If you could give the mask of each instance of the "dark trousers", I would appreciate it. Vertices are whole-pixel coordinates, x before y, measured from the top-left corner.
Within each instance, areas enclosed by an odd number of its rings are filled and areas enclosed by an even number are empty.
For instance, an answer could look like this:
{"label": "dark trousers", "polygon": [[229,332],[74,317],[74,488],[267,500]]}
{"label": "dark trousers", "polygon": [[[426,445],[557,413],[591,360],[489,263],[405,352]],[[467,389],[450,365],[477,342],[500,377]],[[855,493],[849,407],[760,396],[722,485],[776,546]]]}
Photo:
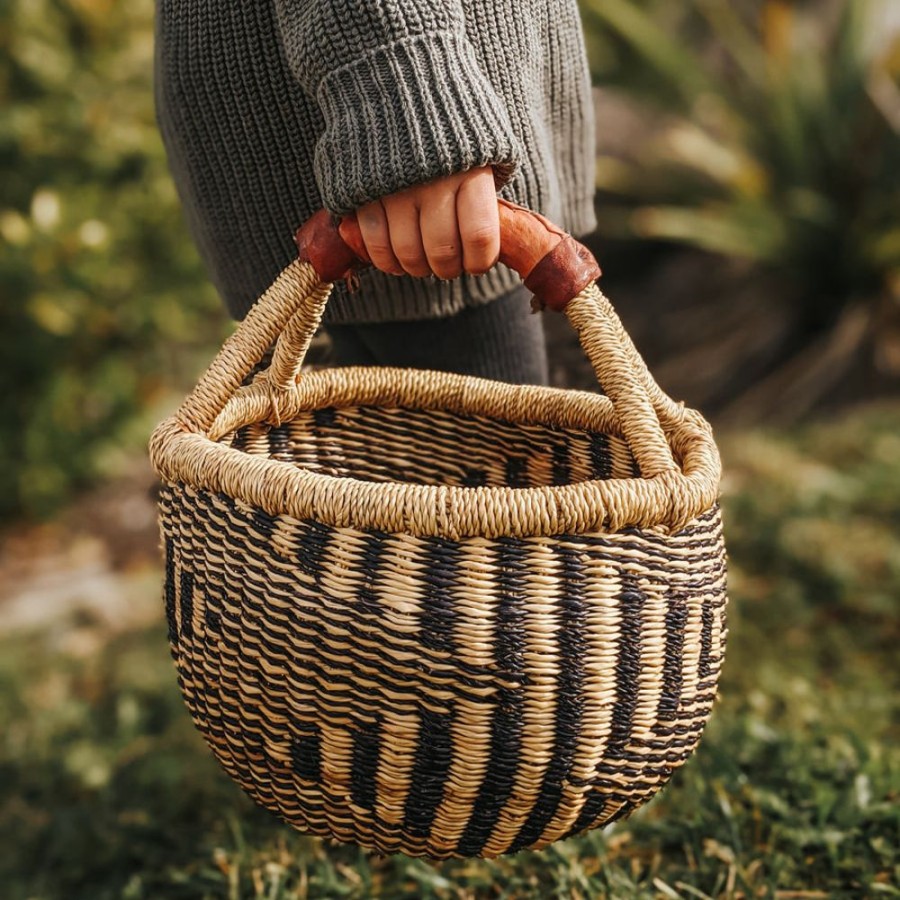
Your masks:
{"label": "dark trousers", "polygon": [[542,316],[530,312],[531,294],[522,284],[508,294],[481,306],[467,307],[452,317],[401,322],[350,324],[333,324],[326,327],[332,343],[331,353],[326,362],[332,365],[378,365],[454,372],[518,384],[548,384],[548,364]]}

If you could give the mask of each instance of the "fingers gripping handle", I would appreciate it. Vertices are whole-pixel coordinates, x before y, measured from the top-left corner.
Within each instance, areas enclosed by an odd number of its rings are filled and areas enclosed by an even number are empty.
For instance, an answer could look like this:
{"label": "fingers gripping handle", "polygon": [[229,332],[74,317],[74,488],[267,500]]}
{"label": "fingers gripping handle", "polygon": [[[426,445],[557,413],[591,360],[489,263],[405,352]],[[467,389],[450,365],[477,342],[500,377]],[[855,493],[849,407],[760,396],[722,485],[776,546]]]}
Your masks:
{"label": "fingers gripping handle", "polygon": [[[499,261],[516,271],[542,307],[563,310],[569,301],[600,276],[600,267],[588,249],[543,216],[502,198],[498,198],[501,242]],[[323,281],[330,282],[351,278],[357,270],[371,264],[355,214],[345,216],[338,224],[326,210],[320,210],[297,231],[296,240],[301,260],[310,262]]]}

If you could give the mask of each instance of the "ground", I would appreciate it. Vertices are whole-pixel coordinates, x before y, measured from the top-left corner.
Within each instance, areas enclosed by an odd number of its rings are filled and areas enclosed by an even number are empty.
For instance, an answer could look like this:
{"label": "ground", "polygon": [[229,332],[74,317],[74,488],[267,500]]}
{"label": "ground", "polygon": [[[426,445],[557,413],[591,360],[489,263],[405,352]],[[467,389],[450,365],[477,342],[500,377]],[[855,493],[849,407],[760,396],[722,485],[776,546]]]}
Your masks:
{"label": "ground", "polygon": [[900,895],[900,696],[898,690],[896,601],[900,579],[900,404],[887,404],[788,432],[732,431],[720,434],[726,465],[724,508],[730,556],[730,642],[718,704],[701,748],[657,800],[612,830],[493,862],[429,863],[402,858],[386,859],[296,834],[253,806],[216,766],[182,705],[166,643],[150,474],[142,462],[124,479],[91,493],[50,526],[18,528],[5,534],[0,557],[0,718],[5,724],[0,752],[0,877],[8,900],[139,898],[583,898],[704,897],[855,898]]}

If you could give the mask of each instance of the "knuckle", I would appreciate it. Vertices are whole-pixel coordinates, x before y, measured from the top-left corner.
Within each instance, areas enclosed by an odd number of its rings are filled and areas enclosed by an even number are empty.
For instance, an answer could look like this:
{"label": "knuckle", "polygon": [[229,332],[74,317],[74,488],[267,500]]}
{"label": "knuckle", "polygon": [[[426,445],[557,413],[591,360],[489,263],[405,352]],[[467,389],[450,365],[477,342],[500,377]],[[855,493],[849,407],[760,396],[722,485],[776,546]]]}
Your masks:
{"label": "knuckle", "polygon": [[413,242],[400,240],[393,243],[393,250],[398,259],[402,261],[409,261],[414,263],[422,258],[420,248]]}
{"label": "knuckle", "polygon": [[405,254],[397,252],[397,257],[398,261],[404,270],[410,274],[419,277],[424,277],[432,272],[426,260],[423,260],[419,254]]}
{"label": "knuckle", "polygon": [[459,251],[455,245],[451,244],[438,244],[429,248],[428,255],[431,260],[439,264],[446,263],[453,263],[458,259]]}
{"label": "knuckle", "polygon": [[388,257],[392,256],[392,250],[390,245],[388,242],[381,240],[377,240],[373,241],[366,241],[366,247],[372,257]]}
{"label": "knuckle", "polygon": [[423,270],[423,268],[427,268],[427,264],[419,256],[406,256],[398,255],[397,259],[402,268],[411,274],[417,274]]}
{"label": "knuckle", "polygon": [[470,247],[477,250],[486,250],[491,248],[495,243],[499,243],[499,236],[496,229],[489,227],[485,227],[474,230],[466,239],[466,244]]}
{"label": "knuckle", "polygon": [[486,273],[494,267],[499,259],[499,245],[492,247],[488,247],[470,248],[466,255],[466,271],[472,274],[478,275]]}

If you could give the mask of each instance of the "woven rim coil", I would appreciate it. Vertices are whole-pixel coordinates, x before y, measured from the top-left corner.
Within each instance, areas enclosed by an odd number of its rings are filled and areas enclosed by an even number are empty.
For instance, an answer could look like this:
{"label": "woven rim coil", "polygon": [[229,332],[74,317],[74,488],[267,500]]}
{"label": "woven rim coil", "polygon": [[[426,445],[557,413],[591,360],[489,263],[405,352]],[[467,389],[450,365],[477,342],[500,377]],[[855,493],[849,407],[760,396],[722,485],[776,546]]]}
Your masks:
{"label": "woven rim coil", "polygon": [[[721,467],[710,428],[700,414],[670,400],[655,383],[604,295],[591,280],[564,307],[606,394],[507,384],[455,374],[373,367],[300,370],[332,288],[308,261],[288,265],[229,340],[177,413],[156,427],[150,455],[161,480],[160,514],[169,638],[184,698],[195,723],[227,773],[261,804],[298,829],[377,850],[436,858],[498,855],[547,844],[621,818],[652,797],[693,751],[712,708],[726,637],[725,551],[717,502]],[[248,378],[275,342],[270,366]]]}

